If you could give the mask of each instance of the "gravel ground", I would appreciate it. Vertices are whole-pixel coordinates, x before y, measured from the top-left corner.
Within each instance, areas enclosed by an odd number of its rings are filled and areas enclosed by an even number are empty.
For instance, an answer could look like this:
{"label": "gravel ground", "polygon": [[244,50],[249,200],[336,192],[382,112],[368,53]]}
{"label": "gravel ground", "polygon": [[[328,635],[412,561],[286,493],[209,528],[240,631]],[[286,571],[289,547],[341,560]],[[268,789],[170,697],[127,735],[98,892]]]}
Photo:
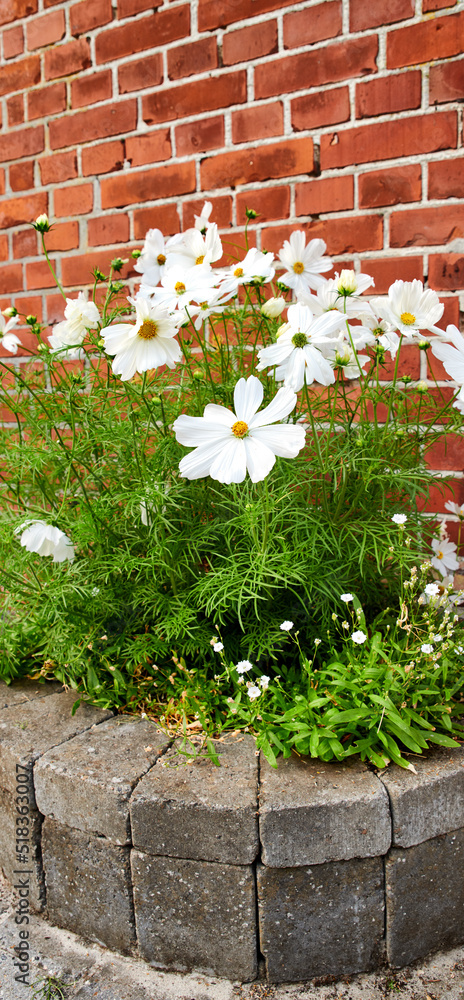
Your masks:
{"label": "gravel ground", "polygon": [[[181,975],[160,972],[137,960],[122,957],[96,945],[90,946],[74,934],[55,928],[38,918],[32,917],[30,926],[31,956],[31,981],[53,974],[67,984],[64,993],[65,1000],[185,1000],[386,1000],[464,1000],[464,946],[442,954],[436,954],[426,961],[396,972],[385,970],[369,975],[358,975],[331,982],[316,980],[304,983],[270,986],[263,982],[240,984],[199,974]],[[18,930],[13,921],[13,898],[0,875],[0,1000],[27,1000],[32,997],[31,989],[14,980],[13,947],[18,941]],[[38,993],[36,1000],[45,1000],[47,993]]]}

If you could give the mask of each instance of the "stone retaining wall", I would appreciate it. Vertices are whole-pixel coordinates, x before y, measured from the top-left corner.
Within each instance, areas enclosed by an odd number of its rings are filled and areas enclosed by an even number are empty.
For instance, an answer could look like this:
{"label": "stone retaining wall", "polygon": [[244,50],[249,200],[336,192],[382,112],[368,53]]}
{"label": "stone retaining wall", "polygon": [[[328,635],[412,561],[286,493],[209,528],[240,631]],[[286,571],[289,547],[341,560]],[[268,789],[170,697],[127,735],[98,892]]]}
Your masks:
{"label": "stone retaining wall", "polygon": [[13,884],[20,865],[15,855],[17,763],[26,779],[30,809],[28,826],[32,906],[51,922],[123,953],[137,954],[156,967],[181,971],[193,969],[246,982],[256,977],[262,956],[270,982],[292,981],[371,970],[385,962],[397,968],[440,948],[450,947],[464,941],[464,750],[436,750],[414,760],[417,774],[393,766],[378,775],[357,760],[341,765],[291,758],[274,770],[256,753],[253,738],[245,734],[216,741],[221,768],[202,758],[187,764],[151,722],[82,705],[71,715],[75,694],[51,685],[20,684],[9,688],[0,684],[0,865]]}

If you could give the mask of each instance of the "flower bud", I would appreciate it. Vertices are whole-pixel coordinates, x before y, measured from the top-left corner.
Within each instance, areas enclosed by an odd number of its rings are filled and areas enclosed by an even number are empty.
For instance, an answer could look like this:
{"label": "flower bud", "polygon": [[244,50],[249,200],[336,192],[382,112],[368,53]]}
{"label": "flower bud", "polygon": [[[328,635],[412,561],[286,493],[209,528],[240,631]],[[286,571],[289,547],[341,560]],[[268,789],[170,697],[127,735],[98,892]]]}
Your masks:
{"label": "flower bud", "polygon": [[137,249],[133,250],[131,255],[133,259],[138,260],[142,254],[142,252],[140,249]]}
{"label": "flower bud", "polygon": [[263,315],[269,318],[276,318],[281,315],[286,305],[286,303],[283,297],[272,297],[261,306],[261,311]]}
{"label": "flower bud", "polygon": [[357,291],[357,277],[354,270],[342,269],[337,284],[337,290],[342,295],[350,295]]}
{"label": "flower bud", "polygon": [[29,315],[27,316],[26,317],[26,322],[27,324],[33,326],[36,322],[37,324],[37,317],[33,315]]}
{"label": "flower bud", "polygon": [[255,210],[248,208],[246,208],[246,217],[248,220],[252,220],[256,219],[258,214]]}
{"label": "flower bud", "polygon": [[48,232],[51,228],[47,214],[43,213],[32,223],[33,227],[37,232],[44,233]]}
{"label": "flower bud", "polygon": [[2,310],[3,315],[8,319],[12,318],[18,315],[18,312],[15,306],[11,306]]}

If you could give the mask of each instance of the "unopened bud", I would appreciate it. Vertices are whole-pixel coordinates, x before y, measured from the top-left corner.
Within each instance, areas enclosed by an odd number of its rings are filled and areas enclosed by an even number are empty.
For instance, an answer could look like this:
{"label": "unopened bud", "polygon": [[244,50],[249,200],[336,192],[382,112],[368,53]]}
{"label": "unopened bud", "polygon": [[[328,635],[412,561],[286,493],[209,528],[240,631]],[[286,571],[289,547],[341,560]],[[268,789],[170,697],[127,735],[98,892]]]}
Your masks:
{"label": "unopened bud", "polygon": [[263,315],[269,318],[276,318],[281,315],[286,305],[286,303],[283,297],[272,297],[261,306],[261,311]]}
{"label": "unopened bud", "polygon": [[39,232],[42,233],[48,232],[51,228],[48,217],[44,212],[32,224],[34,229]]}

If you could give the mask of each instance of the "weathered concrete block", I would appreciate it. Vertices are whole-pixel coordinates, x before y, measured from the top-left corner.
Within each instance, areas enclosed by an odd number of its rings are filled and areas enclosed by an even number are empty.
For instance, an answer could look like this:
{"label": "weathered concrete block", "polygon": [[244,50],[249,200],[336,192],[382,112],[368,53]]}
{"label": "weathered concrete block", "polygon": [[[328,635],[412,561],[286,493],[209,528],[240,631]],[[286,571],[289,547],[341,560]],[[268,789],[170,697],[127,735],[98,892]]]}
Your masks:
{"label": "weathered concrete block", "polygon": [[118,846],[103,838],[70,828],[46,817],[42,830],[42,849],[47,895],[47,915],[51,922],[80,934],[86,938],[125,953],[132,953],[135,947],[135,932],[130,871],[130,848]]}
{"label": "weathered concrete block", "polygon": [[0,681],[0,710],[7,707],[44,697],[48,695],[57,693],[63,690],[63,686],[57,682],[38,683],[30,680],[21,680],[8,685]]}
{"label": "weathered concrete block", "polygon": [[37,806],[43,814],[82,831],[93,831],[121,844],[130,842],[129,800],[134,786],[156,761],[170,741],[165,736],[158,734],[154,725],[137,717],[117,716],[48,751],[35,765],[34,778]]}
{"label": "weathered concrete block", "polygon": [[437,748],[414,760],[417,775],[393,764],[379,776],[387,790],[390,797],[393,826],[393,845],[409,847],[464,826],[464,747],[457,749]]}
{"label": "weathered concrete block", "polygon": [[134,846],[148,853],[233,864],[250,864],[258,854],[257,793],[258,770],[254,739],[246,735],[215,742],[215,747],[222,765],[218,767],[208,759],[198,759],[190,765],[185,764],[182,758],[170,751],[140,782],[133,795],[131,803],[131,820]]}
{"label": "weathered concrete block", "polygon": [[362,857],[378,856],[386,853],[391,843],[391,824],[388,797],[379,779],[359,761],[344,763],[327,763],[294,757],[284,760],[279,759],[278,769],[274,769],[263,758],[261,763],[259,824],[263,863],[269,867],[289,867]]}
{"label": "weathered concrete block", "polygon": [[249,981],[257,975],[257,937],[254,877],[251,866],[234,866],[208,862],[150,856],[133,850],[131,856],[136,921],[139,950],[144,959],[157,967],[184,971],[192,969],[241,981]]}
{"label": "weathered concrete block", "polygon": [[384,883],[382,858],[367,858],[316,865],[312,867],[270,868],[259,865],[257,875],[260,936],[260,948],[266,959],[267,976],[271,982],[298,981],[325,975],[339,975],[371,970],[382,961],[384,926]]}
{"label": "weathered concrete block", "polygon": [[79,696],[74,692],[69,691],[39,698],[3,709],[0,713],[0,786],[14,793],[18,764],[27,772],[29,779],[29,794],[31,807],[35,807],[35,798],[32,774],[33,765],[40,756],[51,748],[70,739],[82,731],[112,716],[112,712],[81,704],[73,717],[71,712],[74,702]]}
{"label": "weathered concrete block", "polygon": [[16,810],[16,797],[11,792],[0,788],[0,867],[8,880],[13,886],[21,876],[21,872],[26,870],[29,874],[28,884],[30,907],[36,911],[40,911],[44,907],[45,893],[41,861],[40,840],[42,817],[36,809],[28,810],[27,837],[26,849],[20,851],[26,860],[22,863],[16,853],[16,820],[22,821]]}
{"label": "weathered concrete block", "polygon": [[406,849],[392,848],[386,862],[387,958],[391,965],[401,967],[435,950],[452,947],[464,942],[464,828]]}

